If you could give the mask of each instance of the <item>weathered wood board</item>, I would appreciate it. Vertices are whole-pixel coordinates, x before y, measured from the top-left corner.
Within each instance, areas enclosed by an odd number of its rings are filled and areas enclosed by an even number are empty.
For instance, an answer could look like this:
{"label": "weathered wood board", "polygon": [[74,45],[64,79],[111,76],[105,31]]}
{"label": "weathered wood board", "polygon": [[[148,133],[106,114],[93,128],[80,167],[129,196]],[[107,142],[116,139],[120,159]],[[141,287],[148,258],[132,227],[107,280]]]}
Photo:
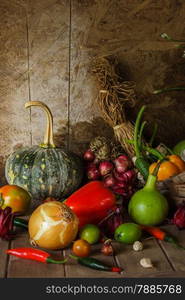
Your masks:
{"label": "weathered wood board", "polygon": [[[184,252],[167,243],[162,243],[162,245],[152,238],[143,239],[144,251],[136,252],[132,249],[132,245],[127,245],[114,242],[115,256],[104,256],[100,251],[101,245],[99,244],[92,246],[92,252],[91,256],[100,260],[110,266],[118,266],[124,269],[121,274],[94,270],[80,265],[73,259],[69,259],[67,263],[63,265],[46,264],[29,260],[20,259],[12,256],[6,257],[5,250],[9,248],[24,247],[30,247],[27,233],[20,230],[15,240],[11,242],[11,246],[7,241],[0,241],[1,250],[0,259],[0,277],[17,278],[56,278],[54,277],[63,278],[73,278],[71,277],[80,278],[86,277],[93,278],[125,278],[133,277],[137,278],[146,277],[185,277],[184,258]],[[165,230],[173,235],[179,240],[182,245],[184,245],[184,240],[183,235],[178,233],[174,226],[166,226]],[[141,267],[139,262],[142,257],[149,257],[154,264],[154,268],[148,269]],[[66,257],[71,253],[71,249],[67,249],[62,252],[60,251],[49,251],[54,258],[59,259]]]}
{"label": "weathered wood board", "polygon": [[[55,278],[59,277],[60,278],[64,277],[64,266],[61,264],[58,265],[39,262],[28,260],[20,259],[14,256],[10,256],[9,261],[7,272],[7,277],[10,278],[50,278],[55,277]],[[28,234],[26,233],[20,233],[18,237],[11,243],[11,248],[27,247],[31,247],[31,246],[28,240]],[[55,258],[59,260],[63,259],[61,251],[57,251],[53,252],[51,250],[51,255]]]}
{"label": "weathered wood board", "polygon": [[[115,246],[117,254],[116,257],[118,265],[122,267],[125,270],[126,276],[128,272],[130,274],[134,273],[136,277],[140,274],[144,273],[147,277],[151,274],[155,273],[156,274],[162,272],[166,273],[170,273],[173,270],[169,264],[165,256],[162,252],[155,239],[151,238],[150,238],[143,241],[143,251],[139,251],[137,252],[132,249],[132,245],[116,244]],[[152,262],[154,267],[152,268],[144,269],[140,264],[140,260],[143,258],[150,258]]]}
{"label": "weathered wood board", "polygon": [[0,37],[0,130],[0,138],[1,142],[0,153],[0,184],[4,184],[4,162],[7,155],[17,147],[24,145],[29,145],[31,140],[30,131],[30,116],[24,110],[24,102],[28,101],[29,97],[28,84],[28,77],[27,73],[28,69],[28,59],[27,36],[27,30],[25,12],[24,7],[16,1],[10,1],[2,0],[0,3],[0,26],[1,30]]}
{"label": "weathered wood board", "polygon": [[[99,271],[87,268],[87,267],[82,266],[79,264],[74,260],[70,260],[70,261],[65,267],[66,273],[66,277],[95,277],[93,278],[100,277],[105,278],[116,277],[114,278],[122,276],[120,274],[103,271]],[[99,243],[98,245],[94,245],[92,248],[92,252],[91,256],[95,258],[100,260],[106,264],[110,266],[117,266],[115,259],[111,256],[105,256],[100,253],[101,246]],[[70,252],[70,250],[65,250],[65,255],[68,255]]]}
{"label": "weathered wood board", "polygon": [[[178,249],[177,247],[170,243],[164,242],[160,242],[162,247],[170,261],[171,261],[171,265],[172,265],[175,271],[184,272],[185,272],[185,250],[181,249]],[[178,242],[181,245],[185,248],[185,234],[184,230],[180,230],[175,227],[177,226],[170,225],[172,226],[168,226],[164,227],[165,231],[174,237]]]}
{"label": "weathered wood board", "polygon": [[[112,136],[112,130],[105,124],[97,107],[95,101],[98,91],[95,78],[92,73],[92,61],[94,57],[116,55],[120,66],[120,72],[124,80],[134,80],[136,84],[136,92],[138,96],[138,100],[134,109],[128,111],[130,118],[135,119],[137,109],[143,102],[149,106],[146,117],[150,122],[156,121],[159,125],[159,139],[171,146],[184,138],[185,117],[184,119],[185,104],[182,93],[176,92],[155,97],[152,93],[153,89],[165,86],[183,85],[185,80],[183,51],[177,48],[177,43],[170,43],[161,39],[160,35],[163,31],[175,38],[183,39],[185,33],[184,24],[185,2],[172,0],[157,1],[151,0],[138,1],[134,0],[125,1],[107,0],[41,0],[37,1],[31,0],[0,0],[0,7],[0,123],[0,185],[4,184],[4,165],[6,157],[15,149],[24,145],[29,145],[41,143],[44,132],[45,117],[43,113],[34,108],[29,111],[24,110],[24,103],[31,100],[40,100],[49,105],[54,115],[54,130],[56,145],[66,146],[77,153],[82,153],[88,143],[94,136],[101,135]],[[183,252],[166,243],[156,243],[154,239],[146,241],[146,248],[143,254],[152,257],[156,265],[155,270],[142,271],[138,263],[142,254],[130,252],[130,247],[120,246],[116,258],[101,257],[95,249],[94,255],[111,264],[114,262],[124,267],[126,276],[164,276],[183,276],[185,270]],[[75,276],[82,277],[86,275],[90,277],[113,276],[109,273],[98,273],[78,266],[72,261],[70,265],[62,266],[42,265],[38,263],[26,261],[22,262],[14,258],[6,259],[4,250],[9,246],[4,240],[0,245],[1,250],[0,261],[0,276],[17,277],[65,277]],[[10,246],[14,247],[29,245],[25,235],[21,235]],[[184,245],[184,233],[173,231]]]}
{"label": "weathered wood board", "polygon": [[[30,100],[37,100],[45,102],[50,108],[53,114],[54,120],[54,125],[55,141],[57,146],[67,146],[68,142],[68,96],[69,74],[69,56],[70,6],[70,1],[66,0],[58,1],[48,1],[43,2],[30,0],[28,6],[28,38],[29,60],[29,80]],[[34,108],[31,111],[32,135],[32,144],[40,144],[43,140],[45,120],[45,116],[42,111]]]}
{"label": "weathered wood board", "polygon": [[[155,96],[151,94],[153,89],[166,85],[182,84],[184,80],[184,61],[182,57],[182,51],[176,49],[176,43],[170,43],[160,38],[161,32],[166,32],[172,36],[183,39],[184,31],[184,17],[185,5],[184,1],[166,0],[161,3],[152,0],[138,1],[126,1],[104,0],[96,1],[66,0],[56,1],[52,0],[40,1],[14,0],[10,1],[2,0],[0,4],[1,45],[0,50],[0,110],[1,130],[0,169],[1,179],[4,172],[4,161],[6,157],[14,148],[19,146],[40,143],[43,136],[45,119],[43,113],[33,108],[30,115],[24,108],[24,102],[31,100],[39,100],[48,103],[54,115],[54,132],[57,145],[70,145],[71,149],[78,153],[82,152],[90,140],[98,134],[112,136],[112,131],[104,122],[96,105],[95,101],[98,91],[95,79],[91,71],[91,65],[94,57],[116,55],[120,64],[120,70],[124,79],[135,80],[137,93],[142,102],[148,104],[148,119],[155,120],[159,123],[159,136],[162,140],[170,145],[184,138],[184,103],[182,93],[174,93]],[[140,100],[135,109],[130,112],[130,116],[134,119]],[[170,128],[170,137],[169,133],[169,126],[175,118],[176,124],[174,128]]]}
{"label": "weathered wood board", "polygon": [[6,273],[7,268],[8,260],[6,253],[7,248],[8,250],[9,242],[1,240],[0,241],[0,278],[2,278],[6,277],[7,274]]}

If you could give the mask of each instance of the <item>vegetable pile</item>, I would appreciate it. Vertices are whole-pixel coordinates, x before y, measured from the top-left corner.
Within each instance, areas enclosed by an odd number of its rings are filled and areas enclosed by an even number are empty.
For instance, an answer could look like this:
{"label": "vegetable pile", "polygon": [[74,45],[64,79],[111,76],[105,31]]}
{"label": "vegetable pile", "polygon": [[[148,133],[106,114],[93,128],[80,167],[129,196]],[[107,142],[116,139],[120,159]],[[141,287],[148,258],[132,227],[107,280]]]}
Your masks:
{"label": "vegetable pile", "polygon": [[[181,249],[185,249],[178,241],[156,226],[163,224],[166,220],[180,229],[185,229],[185,205],[183,204],[173,212],[173,217],[169,216],[170,206],[167,198],[158,190],[157,183],[168,180],[173,176],[185,172],[185,163],[183,159],[163,144],[163,151],[158,147],[153,146],[158,127],[154,125],[154,131],[150,141],[146,141],[143,133],[147,122],[142,120],[147,106],[142,106],[138,113],[135,124],[133,138],[125,140],[134,150],[135,157],[131,160],[120,145],[99,136],[90,142],[89,148],[83,153],[84,170],[77,157],[54,146],[52,130],[52,116],[48,107],[38,102],[31,102],[28,106],[33,105],[40,106],[47,112],[48,124],[44,144],[30,149],[22,149],[10,156],[7,161],[6,168],[8,182],[15,184],[7,185],[0,188],[0,238],[10,240],[16,237],[16,227],[21,227],[28,232],[31,245],[38,248],[18,248],[7,250],[7,254],[20,258],[33,260],[44,263],[65,264],[72,259],[82,265],[96,270],[120,273],[124,271],[118,266],[109,266],[91,256],[94,244],[100,244],[100,254],[107,256],[114,256],[115,252],[114,242],[131,245],[131,251],[143,251],[144,247],[143,238],[143,233],[148,234],[160,240],[168,242]],[[39,247],[49,250],[56,250],[69,247],[71,251],[67,257],[56,260],[48,252],[38,249]],[[150,258],[146,257],[140,260],[140,265],[144,268],[153,268],[153,263]],[[32,212],[28,222],[19,216],[28,214],[35,196],[37,206]],[[82,184],[79,188],[83,172],[87,175]],[[126,222],[126,215],[129,215],[129,221]],[[138,178],[142,178],[139,185]],[[66,196],[65,201],[62,196]]]}
{"label": "vegetable pile", "polygon": [[86,175],[89,181],[96,180],[101,180],[104,184],[105,187],[109,188],[117,195],[121,195],[124,200],[126,200],[130,198],[134,191],[135,187],[136,173],[132,162],[128,156],[124,154],[118,153],[114,153],[114,156],[110,154],[114,151],[108,146],[108,142],[100,137],[96,137],[90,144],[90,148],[85,152],[83,157],[85,162]]}

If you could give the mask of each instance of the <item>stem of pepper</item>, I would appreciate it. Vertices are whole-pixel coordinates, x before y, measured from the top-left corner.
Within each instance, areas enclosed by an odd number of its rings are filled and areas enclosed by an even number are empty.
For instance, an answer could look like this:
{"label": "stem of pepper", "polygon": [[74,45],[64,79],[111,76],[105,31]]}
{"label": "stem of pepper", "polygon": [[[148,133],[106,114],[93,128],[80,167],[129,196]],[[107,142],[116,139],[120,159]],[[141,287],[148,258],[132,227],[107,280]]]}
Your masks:
{"label": "stem of pepper", "polygon": [[57,264],[61,264],[66,263],[68,259],[67,258],[63,260],[59,261],[53,259],[49,257],[46,259],[47,264],[48,263]]}
{"label": "stem of pepper", "polygon": [[72,259],[78,260],[78,257],[74,255],[70,254],[69,253],[69,257],[74,258]]}

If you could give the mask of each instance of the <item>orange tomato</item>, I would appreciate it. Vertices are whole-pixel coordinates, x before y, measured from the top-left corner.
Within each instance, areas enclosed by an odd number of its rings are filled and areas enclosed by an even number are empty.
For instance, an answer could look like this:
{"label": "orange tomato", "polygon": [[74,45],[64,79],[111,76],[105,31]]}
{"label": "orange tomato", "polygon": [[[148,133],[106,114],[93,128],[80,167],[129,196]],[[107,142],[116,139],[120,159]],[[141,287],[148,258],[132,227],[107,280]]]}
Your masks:
{"label": "orange tomato", "polygon": [[81,239],[77,240],[73,243],[73,245],[72,250],[74,254],[80,257],[85,257],[89,256],[90,252],[91,252],[91,248],[90,244],[86,241]]}
{"label": "orange tomato", "polygon": [[28,192],[22,188],[18,186],[14,185],[6,185],[0,188],[1,201],[0,199],[1,206],[3,209],[8,206],[12,208],[12,212],[19,212],[22,214],[26,213],[29,207],[31,200],[31,198]]}

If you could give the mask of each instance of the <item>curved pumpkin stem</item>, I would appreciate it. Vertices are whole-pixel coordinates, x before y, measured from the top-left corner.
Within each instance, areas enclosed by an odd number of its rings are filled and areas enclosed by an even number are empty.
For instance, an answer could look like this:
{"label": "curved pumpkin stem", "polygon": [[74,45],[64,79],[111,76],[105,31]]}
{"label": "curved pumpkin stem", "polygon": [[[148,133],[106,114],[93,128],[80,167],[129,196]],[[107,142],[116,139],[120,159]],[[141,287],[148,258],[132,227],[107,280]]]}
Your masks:
{"label": "curved pumpkin stem", "polygon": [[45,111],[47,119],[47,125],[44,138],[44,143],[39,146],[46,148],[51,147],[53,147],[54,149],[55,145],[53,139],[53,117],[51,112],[48,106],[42,102],[38,101],[30,101],[26,103],[25,104],[25,108],[27,108],[32,106],[36,106],[40,107]]}

